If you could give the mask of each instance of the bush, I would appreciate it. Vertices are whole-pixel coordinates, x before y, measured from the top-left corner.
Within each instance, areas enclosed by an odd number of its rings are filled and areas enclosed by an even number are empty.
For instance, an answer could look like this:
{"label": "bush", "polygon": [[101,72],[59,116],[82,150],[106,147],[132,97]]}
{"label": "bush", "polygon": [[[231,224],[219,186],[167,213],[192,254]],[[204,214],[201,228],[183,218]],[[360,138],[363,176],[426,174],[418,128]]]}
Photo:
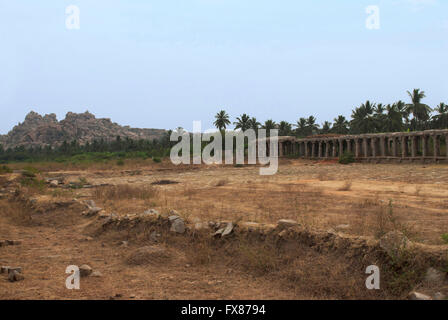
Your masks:
{"label": "bush", "polygon": [[157,163],[160,163],[161,161],[162,160],[158,157],[153,157],[152,160]]}
{"label": "bush", "polygon": [[346,152],[340,156],[339,159],[339,163],[342,164],[347,164],[355,162],[354,155],[354,154],[350,152]]}
{"label": "bush", "polygon": [[441,235],[442,240],[447,244],[448,244],[448,233],[445,233]]}
{"label": "bush", "polygon": [[125,163],[123,160],[119,160],[115,163],[119,166],[123,166]]}

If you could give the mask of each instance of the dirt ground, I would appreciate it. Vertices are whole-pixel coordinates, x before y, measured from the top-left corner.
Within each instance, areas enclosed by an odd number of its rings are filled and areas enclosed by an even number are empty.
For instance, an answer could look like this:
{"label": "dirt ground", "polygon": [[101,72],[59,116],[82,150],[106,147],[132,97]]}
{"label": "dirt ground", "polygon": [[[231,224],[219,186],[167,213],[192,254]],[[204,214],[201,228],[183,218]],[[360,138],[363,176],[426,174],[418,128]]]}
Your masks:
{"label": "dirt ground", "polygon": [[[63,168],[44,166],[39,175],[43,178],[62,176],[65,180],[64,186],[82,181],[84,188],[49,188],[24,190],[35,201],[56,203],[68,200],[94,200],[104,213],[115,213],[120,216],[139,213],[149,209],[167,212],[173,209],[190,222],[221,221],[275,223],[280,219],[294,219],[302,225],[317,229],[342,231],[348,234],[377,238],[390,230],[401,230],[411,241],[433,245],[444,245],[441,235],[448,232],[448,165],[431,164],[359,164],[341,165],[337,163],[286,159],[281,161],[278,173],[272,176],[261,176],[256,166],[188,166],[176,167],[165,161],[161,164],[128,162],[125,166],[109,165],[85,168]],[[25,280],[10,283],[4,275],[0,275],[0,299],[322,299],[359,298],[358,289],[351,294],[349,287],[356,285],[363,286],[364,272],[345,258],[324,256],[304,248],[297,268],[302,268],[302,279],[313,273],[311,279],[292,286],[290,280],[280,281],[270,273],[259,275],[239,267],[224,259],[219,263],[197,263],[188,256],[192,254],[181,246],[173,247],[174,256],[183,257],[170,262],[141,265],[128,265],[125,257],[146,243],[129,238],[129,245],[120,245],[119,238],[97,237],[85,231],[92,220],[73,209],[65,211],[62,207],[56,215],[50,215],[38,223],[28,223],[16,217],[21,209],[6,199],[1,199],[0,239],[20,239],[21,245],[0,247],[0,265],[19,266],[23,268]],[[102,277],[81,278],[81,290],[68,290],[65,286],[65,267],[86,264],[102,273]],[[327,270],[326,275],[334,273],[335,281],[312,272],[316,265]],[[14,180],[20,174],[7,174],[2,180]],[[327,271],[328,265],[338,262],[338,270]],[[380,295],[366,294],[360,298],[385,298]],[[119,192],[110,192],[115,186]],[[331,286],[341,287],[332,291]],[[354,272],[360,272],[355,276],[349,276]]]}

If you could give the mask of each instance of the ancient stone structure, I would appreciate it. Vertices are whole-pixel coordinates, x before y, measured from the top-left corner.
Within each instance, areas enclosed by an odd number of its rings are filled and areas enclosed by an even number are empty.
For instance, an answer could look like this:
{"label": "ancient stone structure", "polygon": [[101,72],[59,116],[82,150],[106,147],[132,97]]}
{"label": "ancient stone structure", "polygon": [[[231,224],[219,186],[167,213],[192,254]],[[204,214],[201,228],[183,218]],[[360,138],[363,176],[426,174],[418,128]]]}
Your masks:
{"label": "ancient stone structure", "polygon": [[[288,156],[295,156],[304,158],[317,159],[337,158],[346,152],[351,152],[357,161],[378,161],[382,160],[415,161],[444,161],[448,162],[448,149],[447,145],[448,137],[448,129],[443,130],[431,130],[416,132],[404,132],[371,134],[351,135],[327,137],[312,137],[301,139],[293,137],[279,137],[279,157]],[[443,154],[440,152],[443,148]],[[441,150],[441,145],[444,146]]]}

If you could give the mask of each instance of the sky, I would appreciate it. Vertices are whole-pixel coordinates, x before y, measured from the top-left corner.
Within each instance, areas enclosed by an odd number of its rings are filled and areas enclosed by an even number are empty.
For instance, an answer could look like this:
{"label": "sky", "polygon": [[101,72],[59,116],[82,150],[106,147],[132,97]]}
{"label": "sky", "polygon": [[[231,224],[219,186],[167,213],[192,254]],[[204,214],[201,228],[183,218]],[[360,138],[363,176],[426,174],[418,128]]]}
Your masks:
{"label": "sky", "polygon": [[[351,110],[367,100],[386,104],[400,100],[409,101],[406,91],[419,88],[427,92],[425,102],[434,107],[441,102],[448,102],[448,0],[277,0],[94,0],[50,0],[44,1],[20,0],[0,0],[0,133],[5,134],[32,110],[42,114],[55,113],[60,121],[68,111],[83,112],[87,110],[99,117],[111,118],[114,122],[135,127],[172,129],[180,126],[191,131],[193,121],[200,120],[204,130],[212,128],[215,114],[222,109],[227,111],[233,122],[237,116],[246,113],[262,122],[269,119],[294,123],[301,117],[315,116],[320,124],[341,114],[349,118]],[[379,29],[367,29],[366,20],[372,15],[365,11],[370,4],[379,7]],[[70,4],[79,8],[79,29],[67,28],[67,18],[73,26],[72,12],[65,13]]]}

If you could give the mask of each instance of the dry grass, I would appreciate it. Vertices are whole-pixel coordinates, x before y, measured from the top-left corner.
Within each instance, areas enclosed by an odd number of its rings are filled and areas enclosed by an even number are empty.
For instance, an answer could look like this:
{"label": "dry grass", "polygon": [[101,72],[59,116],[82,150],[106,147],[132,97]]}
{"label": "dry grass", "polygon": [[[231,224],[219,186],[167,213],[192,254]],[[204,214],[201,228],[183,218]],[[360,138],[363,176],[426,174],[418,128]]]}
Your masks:
{"label": "dry grass", "polygon": [[338,191],[350,191],[352,186],[352,182],[350,181],[345,181],[343,186],[338,189]]}
{"label": "dry grass", "polygon": [[109,201],[114,200],[128,200],[133,199],[148,200],[156,198],[158,194],[158,190],[154,187],[150,186],[142,186],[142,187],[127,185],[122,184],[122,185],[107,186],[96,188],[94,189],[93,194],[94,197],[99,200],[105,200]]}
{"label": "dry grass", "polygon": [[218,187],[227,185],[229,182],[229,180],[227,179],[220,179],[220,180],[216,182],[215,186]]}

